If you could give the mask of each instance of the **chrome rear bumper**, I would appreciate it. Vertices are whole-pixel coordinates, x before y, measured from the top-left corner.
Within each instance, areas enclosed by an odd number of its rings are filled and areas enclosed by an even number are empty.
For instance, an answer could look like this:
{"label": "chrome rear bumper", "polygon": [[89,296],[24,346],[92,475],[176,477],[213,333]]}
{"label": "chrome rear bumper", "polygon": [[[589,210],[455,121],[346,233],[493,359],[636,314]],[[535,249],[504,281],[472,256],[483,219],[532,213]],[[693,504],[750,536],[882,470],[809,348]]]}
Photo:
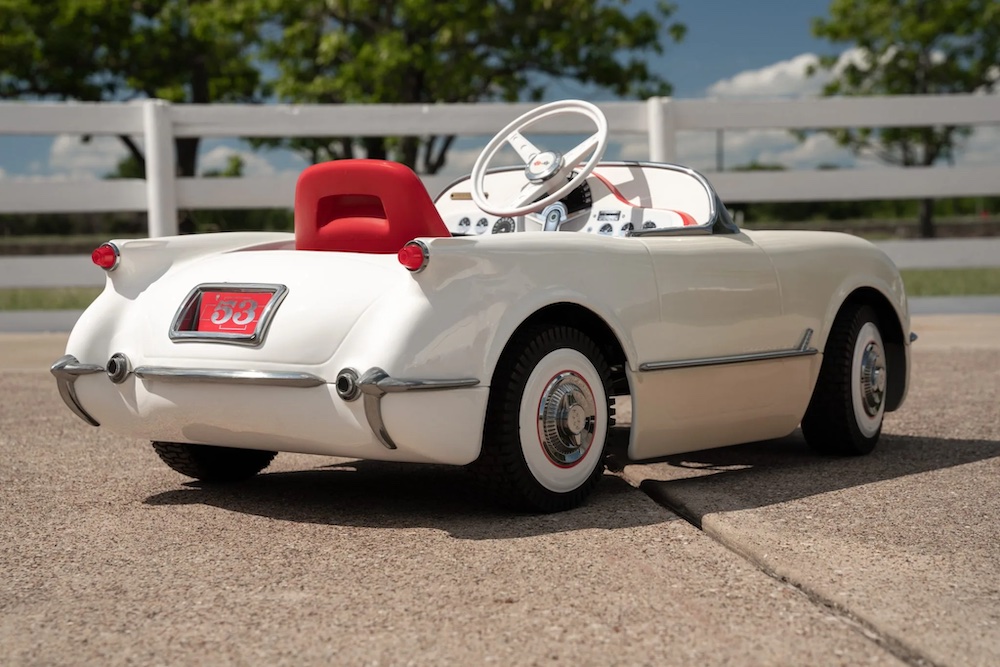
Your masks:
{"label": "chrome rear bumper", "polygon": [[[320,376],[303,372],[181,368],[153,366],[140,366],[127,372],[140,379],[175,383],[187,382],[298,388],[310,388],[329,384]],[[360,376],[357,382],[358,392],[351,397],[341,396],[346,401],[353,400],[362,394],[365,417],[375,437],[386,449],[395,450],[397,446],[388,432],[382,414],[381,400],[386,394],[411,391],[433,391],[473,387],[481,384],[477,378],[447,379],[405,379],[393,378],[381,368],[373,367]],[[81,405],[75,387],[76,377],[103,372],[111,373],[104,366],[80,363],[73,355],[66,355],[54,363],[50,370],[56,378],[60,395],[71,411],[92,426],[101,425]],[[128,360],[122,355],[123,368],[128,368]],[[124,377],[115,382],[124,382]]]}

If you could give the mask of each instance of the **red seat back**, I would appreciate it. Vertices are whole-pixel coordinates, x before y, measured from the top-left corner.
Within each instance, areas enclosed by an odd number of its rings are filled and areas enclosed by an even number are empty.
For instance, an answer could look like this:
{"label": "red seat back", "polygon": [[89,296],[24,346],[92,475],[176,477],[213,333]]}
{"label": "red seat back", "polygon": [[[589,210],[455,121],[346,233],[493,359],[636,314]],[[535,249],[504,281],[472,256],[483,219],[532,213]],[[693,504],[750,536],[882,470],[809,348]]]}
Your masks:
{"label": "red seat back", "polygon": [[295,247],[302,250],[325,250],[370,253],[396,253],[408,242],[419,237],[446,237],[451,236],[421,181],[413,171],[402,164],[380,160],[352,160],[335,161],[309,166],[299,177],[296,188],[294,213]]}

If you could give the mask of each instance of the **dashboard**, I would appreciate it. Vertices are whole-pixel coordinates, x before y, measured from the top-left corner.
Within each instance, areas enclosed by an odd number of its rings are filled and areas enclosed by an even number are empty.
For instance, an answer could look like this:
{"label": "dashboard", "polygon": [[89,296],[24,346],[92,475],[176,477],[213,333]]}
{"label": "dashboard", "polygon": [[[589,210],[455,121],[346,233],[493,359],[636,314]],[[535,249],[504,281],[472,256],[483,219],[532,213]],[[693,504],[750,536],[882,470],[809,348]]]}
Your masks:
{"label": "dashboard", "polygon": [[[670,169],[631,163],[616,163],[610,165],[600,164],[595,171],[567,196],[539,211],[520,216],[497,216],[483,212],[472,202],[470,181],[467,177],[451,185],[434,202],[452,235],[467,236],[493,235],[527,231],[568,231],[588,233],[611,237],[628,237],[633,231],[699,225],[708,223],[714,206],[709,202],[711,193],[695,179],[687,174]],[[507,201],[511,200],[525,183],[522,169],[508,169],[489,173],[484,181],[487,197],[495,196]],[[671,201],[660,202],[654,193],[674,193]],[[675,202],[687,208],[674,207]]]}

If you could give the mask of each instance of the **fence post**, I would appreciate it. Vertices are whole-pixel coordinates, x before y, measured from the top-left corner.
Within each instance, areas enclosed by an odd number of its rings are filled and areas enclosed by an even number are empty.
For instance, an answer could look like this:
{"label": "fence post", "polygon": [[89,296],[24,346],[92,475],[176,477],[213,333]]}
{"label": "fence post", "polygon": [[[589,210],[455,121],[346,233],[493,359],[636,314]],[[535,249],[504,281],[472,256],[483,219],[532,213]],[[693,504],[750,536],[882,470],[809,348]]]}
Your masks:
{"label": "fence post", "polygon": [[654,162],[676,162],[676,133],[673,104],[671,98],[653,97],[646,100],[647,114],[648,135],[650,159]]}
{"label": "fence post", "polygon": [[178,231],[176,188],[176,166],[173,130],[169,114],[169,104],[162,100],[152,99],[143,101],[145,164],[148,221],[148,236],[153,237],[176,235]]}

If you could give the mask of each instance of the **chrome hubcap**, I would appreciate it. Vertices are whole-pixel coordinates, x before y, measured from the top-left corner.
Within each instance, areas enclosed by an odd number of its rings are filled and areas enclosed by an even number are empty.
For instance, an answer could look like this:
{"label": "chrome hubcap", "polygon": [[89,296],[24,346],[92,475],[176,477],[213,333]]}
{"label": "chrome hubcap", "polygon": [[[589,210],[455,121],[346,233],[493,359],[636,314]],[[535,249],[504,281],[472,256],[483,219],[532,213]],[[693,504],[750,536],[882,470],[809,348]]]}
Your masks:
{"label": "chrome hubcap", "polygon": [[596,402],[587,382],[579,375],[571,371],[564,371],[555,376],[546,387],[539,402],[538,421],[538,430],[541,443],[547,457],[555,464],[561,466],[572,466],[583,458],[594,441],[596,417]]}
{"label": "chrome hubcap", "polygon": [[867,344],[862,355],[860,373],[861,371],[861,393],[863,406],[867,414],[873,417],[878,414],[883,402],[886,388],[886,371],[883,353],[879,345],[874,341]]}

